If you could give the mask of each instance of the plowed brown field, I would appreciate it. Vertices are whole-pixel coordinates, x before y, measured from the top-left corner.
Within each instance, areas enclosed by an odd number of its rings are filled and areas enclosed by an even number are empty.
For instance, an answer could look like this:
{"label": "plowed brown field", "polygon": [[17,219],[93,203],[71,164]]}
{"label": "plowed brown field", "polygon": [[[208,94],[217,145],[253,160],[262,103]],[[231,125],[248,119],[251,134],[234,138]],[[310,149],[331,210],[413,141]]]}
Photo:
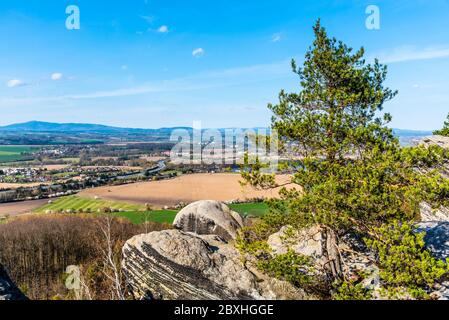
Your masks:
{"label": "plowed brown field", "polygon": [[[239,183],[242,177],[238,174],[225,174],[200,174],[184,175],[174,179],[150,182],[143,182],[120,186],[95,188],[82,191],[79,195],[91,198],[98,197],[102,199],[116,201],[123,201],[135,203],[148,203],[156,207],[170,206],[178,204],[181,202],[188,203],[200,200],[216,200],[220,201],[243,200],[248,200],[256,198],[272,198],[278,196],[278,190],[263,191],[254,189],[250,187],[242,187]],[[280,183],[288,182],[289,177],[285,175],[276,177]]]}

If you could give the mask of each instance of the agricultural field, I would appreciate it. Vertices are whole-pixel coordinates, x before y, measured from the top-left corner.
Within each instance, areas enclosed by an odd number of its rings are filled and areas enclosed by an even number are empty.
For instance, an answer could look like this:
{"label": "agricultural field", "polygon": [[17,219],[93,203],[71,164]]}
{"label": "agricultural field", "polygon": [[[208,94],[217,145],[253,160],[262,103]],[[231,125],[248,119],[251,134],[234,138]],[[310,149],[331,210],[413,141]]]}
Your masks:
{"label": "agricultural field", "polygon": [[141,205],[131,204],[123,202],[116,202],[97,199],[90,199],[73,196],[69,196],[58,199],[51,203],[49,203],[35,210],[35,213],[58,212],[67,211],[78,212],[82,211],[96,213],[100,210],[101,211],[106,208],[122,211],[120,212],[115,212],[112,214],[118,217],[125,218],[136,224],[140,224],[145,222],[172,223],[178,211],[168,210],[145,211],[145,206]]}
{"label": "agricultural field", "polygon": [[45,205],[49,201],[46,199],[39,200],[34,200],[18,202],[4,203],[0,203],[0,217],[11,216],[11,217],[18,216],[25,214],[28,214],[33,212],[37,209]]}
{"label": "agricultural field", "polygon": [[[87,189],[80,192],[80,196],[87,198],[92,198],[99,197],[106,200],[113,201],[120,201],[141,204],[149,203],[156,208],[163,208],[166,206],[174,206],[180,203],[190,203],[201,200],[234,201],[232,200],[249,201],[256,199],[260,199],[275,198],[279,196],[279,188],[271,190],[257,190],[248,186],[244,187],[240,184],[241,178],[240,174],[220,173],[215,174],[195,174],[183,175],[173,179],[157,181],[143,182],[117,186],[107,186],[96,188]],[[291,178],[287,175],[278,175],[277,179],[279,183],[284,183]]]}
{"label": "agricultural field", "polygon": [[152,222],[161,223],[172,224],[178,212],[174,210],[157,210],[153,211],[147,211],[143,212],[139,211],[124,212],[114,213],[115,216],[127,219],[135,224],[141,224],[147,222]]}
{"label": "agricultural field", "polygon": [[[33,212],[38,213],[45,213],[50,211],[55,212],[70,211],[74,212],[87,211],[94,213],[101,211],[106,208],[110,208],[115,210],[119,210],[122,212],[114,212],[114,216],[125,218],[136,224],[140,224],[146,222],[166,223],[171,224],[178,212],[177,210],[162,210],[146,211],[144,205],[132,204],[124,202],[117,202],[98,199],[91,199],[74,196],[68,196],[56,200],[51,203],[48,203],[40,207]],[[259,217],[264,215],[268,210],[266,203],[245,203],[243,204],[235,204],[230,206],[233,210],[245,216]]]}
{"label": "agricultural field", "polygon": [[[179,211],[173,210],[157,210],[153,211],[147,211],[143,212],[139,211],[131,212],[126,212],[114,213],[116,216],[128,219],[133,223],[137,224],[141,224],[145,222],[152,222],[172,224],[178,212]],[[243,216],[260,217],[268,212],[268,208],[267,204],[263,203],[246,203],[242,204],[229,205],[231,209],[239,213]]]}
{"label": "agricultural field", "polygon": [[144,205],[133,204],[122,202],[102,200],[103,199],[91,199],[74,196],[68,196],[66,197],[60,198],[37,209],[35,212],[40,213],[44,213],[48,211],[52,211],[54,212],[70,210],[76,212],[81,211],[87,211],[96,212],[105,208],[110,208],[115,210],[130,211],[140,211],[145,209]]}
{"label": "agricultural field", "polygon": [[21,146],[0,146],[0,163],[5,162],[11,162],[21,160],[25,158],[24,154],[26,153],[30,153],[38,150],[39,149],[35,147]]}
{"label": "agricultural field", "polygon": [[269,209],[267,204],[263,202],[259,202],[255,203],[251,203],[233,204],[229,206],[231,209],[239,213],[243,216],[256,217],[260,217],[264,215],[268,212]]}

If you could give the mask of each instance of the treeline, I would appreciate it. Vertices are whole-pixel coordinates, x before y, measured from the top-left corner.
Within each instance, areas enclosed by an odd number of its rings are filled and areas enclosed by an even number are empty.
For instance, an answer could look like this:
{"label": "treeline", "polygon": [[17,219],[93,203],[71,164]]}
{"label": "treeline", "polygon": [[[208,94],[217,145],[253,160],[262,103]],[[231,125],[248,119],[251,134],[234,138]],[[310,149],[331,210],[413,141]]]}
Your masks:
{"label": "treeline", "polygon": [[76,180],[70,180],[64,183],[53,184],[51,185],[44,185],[29,187],[23,187],[14,189],[0,190],[0,203],[17,201],[32,200],[68,195],[87,188],[101,186],[107,184],[108,180],[105,178],[99,177],[94,179]]}
{"label": "treeline", "polygon": [[95,174],[90,177],[80,180],[72,179],[61,183],[57,183],[50,185],[43,185],[28,187],[20,187],[20,188],[0,190],[0,203],[12,202],[16,201],[35,200],[49,198],[59,197],[73,194],[85,189],[90,188],[98,187],[110,184],[113,185],[118,185],[136,181],[132,178],[127,179],[119,177],[119,173],[102,173],[100,172]]}
{"label": "treeline", "polygon": [[56,216],[40,216],[15,219],[7,223],[0,225],[0,263],[6,267],[14,281],[30,299],[75,299],[74,293],[68,290],[65,285],[66,276],[65,271],[68,266],[74,265],[80,268],[86,290],[89,294],[80,298],[103,299],[110,299],[114,285],[107,276],[110,268],[105,261],[104,254],[110,247],[118,268],[120,267],[121,249],[125,241],[137,234],[163,229],[169,226],[154,223],[138,226],[126,221],[107,216],[103,217],[96,217],[60,215]]}

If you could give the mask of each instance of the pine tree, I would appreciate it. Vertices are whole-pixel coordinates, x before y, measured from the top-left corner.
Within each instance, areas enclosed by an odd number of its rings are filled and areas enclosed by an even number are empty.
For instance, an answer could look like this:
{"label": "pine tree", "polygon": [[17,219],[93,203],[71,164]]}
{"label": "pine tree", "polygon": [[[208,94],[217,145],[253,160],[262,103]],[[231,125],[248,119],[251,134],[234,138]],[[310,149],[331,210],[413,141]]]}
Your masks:
{"label": "pine tree", "polygon": [[[300,93],[288,93],[281,91],[278,104],[270,104],[269,108],[273,113],[272,128],[276,130],[285,149],[301,155],[300,162],[291,179],[291,187],[281,189],[281,199],[270,201],[271,211],[259,224],[242,232],[239,244],[241,249],[264,259],[271,256],[259,253],[267,249],[265,241],[269,234],[277,231],[283,226],[288,225],[298,230],[318,224],[325,231],[326,243],[325,254],[328,261],[328,272],[334,280],[342,280],[342,269],[338,247],[339,237],[349,231],[357,233],[362,237],[376,238],[376,230],[395,221],[408,222],[416,220],[420,215],[419,206],[422,201],[439,204],[448,203],[449,182],[438,172],[432,169],[448,158],[447,152],[437,147],[401,148],[397,139],[387,125],[392,119],[388,113],[382,113],[384,103],[394,98],[397,92],[384,86],[388,68],[376,61],[372,64],[365,63],[363,48],[355,52],[342,42],[328,36],[319,20],[314,27],[315,40],[306,54],[303,68],[298,68],[296,62],[292,62],[293,71],[300,77]],[[274,176],[262,174],[257,164],[241,175],[247,183],[257,187],[268,188],[276,187]],[[270,263],[270,270],[276,270],[276,259]]]}

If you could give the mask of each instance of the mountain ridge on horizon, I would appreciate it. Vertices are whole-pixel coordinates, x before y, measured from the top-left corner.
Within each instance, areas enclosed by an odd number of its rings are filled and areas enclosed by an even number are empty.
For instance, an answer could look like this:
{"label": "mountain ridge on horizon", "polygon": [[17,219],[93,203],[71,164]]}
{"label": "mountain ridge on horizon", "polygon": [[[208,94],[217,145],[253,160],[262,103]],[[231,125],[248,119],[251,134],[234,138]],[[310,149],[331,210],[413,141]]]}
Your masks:
{"label": "mountain ridge on horizon", "polygon": [[[15,123],[3,126],[0,126],[0,131],[4,131],[15,132],[19,131],[34,132],[118,132],[150,132],[166,130],[181,129],[192,129],[192,127],[181,126],[154,128],[144,128],[122,127],[91,123],[67,123],[49,122],[32,120],[27,122]],[[432,130],[426,130],[406,129],[392,128],[395,133],[407,135],[420,134],[425,135],[427,134],[432,135]],[[233,127],[224,127],[216,129],[233,129]],[[252,127],[255,128],[265,128],[263,127]]]}
{"label": "mountain ridge on horizon", "polygon": [[171,130],[175,128],[184,129],[189,129],[189,127],[175,127],[171,128],[167,127],[151,129],[137,128],[122,127],[91,123],[63,123],[39,121],[32,120],[27,122],[8,124],[10,125],[0,126],[0,131],[17,132],[17,131],[34,132],[117,132],[115,133],[124,132],[151,132],[165,130]]}

